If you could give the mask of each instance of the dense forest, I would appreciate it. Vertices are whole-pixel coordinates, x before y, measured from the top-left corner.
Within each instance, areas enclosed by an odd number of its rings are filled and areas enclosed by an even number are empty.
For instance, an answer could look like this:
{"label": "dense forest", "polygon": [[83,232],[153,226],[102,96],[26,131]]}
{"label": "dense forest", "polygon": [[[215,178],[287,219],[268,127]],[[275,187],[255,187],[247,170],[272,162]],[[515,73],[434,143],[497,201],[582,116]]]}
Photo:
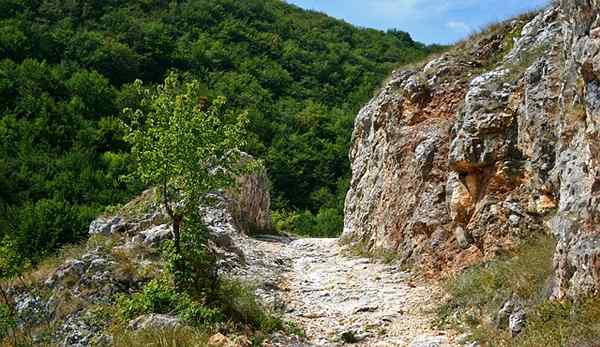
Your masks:
{"label": "dense forest", "polygon": [[169,71],[176,70],[188,77],[202,82],[207,98],[226,96],[229,109],[249,113],[251,135],[246,151],[264,160],[272,182],[276,224],[296,232],[331,235],[341,231],[343,202],[348,183],[349,169],[347,153],[354,116],[361,105],[368,100],[383,78],[396,66],[419,59],[435,49],[413,41],[407,33],[394,30],[386,32],[357,28],[319,13],[302,10],[278,0],[67,0],[1,0],[0,5],[0,241],[26,255],[34,262],[64,244],[82,239],[86,235],[88,223],[105,208],[122,203],[143,189],[140,183],[120,178],[132,170],[129,148],[123,138],[122,109],[137,106],[140,97],[134,92],[133,83],[138,78],[149,84],[159,83]]}

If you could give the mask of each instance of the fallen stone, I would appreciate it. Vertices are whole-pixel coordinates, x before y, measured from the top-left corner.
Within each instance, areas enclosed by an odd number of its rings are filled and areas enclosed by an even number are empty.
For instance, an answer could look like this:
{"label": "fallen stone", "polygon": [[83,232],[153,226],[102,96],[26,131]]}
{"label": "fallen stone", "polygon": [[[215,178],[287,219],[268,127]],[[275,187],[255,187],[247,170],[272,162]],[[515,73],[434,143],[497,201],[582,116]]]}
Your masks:
{"label": "fallen stone", "polygon": [[230,345],[231,343],[230,339],[222,334],[218,333],[211,336],[208,341],[208,346],[211,347],[226,347]]}
{"label": "fallen stone", "polygon": [[423,335],[416,338],[410,343],[409,347],[448,347],[450,346],[447,338],[443,336],[429,336]]}

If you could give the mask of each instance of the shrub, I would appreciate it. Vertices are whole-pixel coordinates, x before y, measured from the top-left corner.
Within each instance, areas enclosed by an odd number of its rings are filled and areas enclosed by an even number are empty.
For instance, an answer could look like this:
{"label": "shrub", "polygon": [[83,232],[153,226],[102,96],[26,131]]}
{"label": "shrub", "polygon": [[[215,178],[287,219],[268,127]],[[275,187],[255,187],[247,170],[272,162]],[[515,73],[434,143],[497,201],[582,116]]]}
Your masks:
{"label": "shrub", "polygon": [[316,237],[335,237],[339,235],[343,229],[343,214],[338,209],[332,208],[321,208],[316,216],[309,211],[297,211],[291,212],[283,211],[273,212],[273,219],[276,231],[281,232],[288,232],[303,236]]}
{"label": "shrub", "polygon": [[142,291],[131,296],[121,295],[117,297],[117,305],[120,318],[124,321],[127,321],[144,314],[154,313],[163,314],[171,314],[178,315],[181,319],[194,326],[202,326],[218,322],[223,320],[223,316],[218,309],[209,308],[196,301],[192,300],[190,296],[185,293],[179,293],[164,279],[156,279],[149,282]]}
{"label": "shrub", "polygon": [[130,297],[123,295],[117,296],[117,303],[119,311],[119,315],[126,320],[132,319],[140,315],[148,313],[158,313],[162,314],[173,313],[177,303],[178,295],[168,283],[164,280],[152,280],[143,288],[142,292],[134,294]]}
{"label": "shrub", "polygon": [[13,332],[16,327],[16,323],[12,309],[9,305],[5,304],[0,304],[0,341],[6,337],[12,332]]}

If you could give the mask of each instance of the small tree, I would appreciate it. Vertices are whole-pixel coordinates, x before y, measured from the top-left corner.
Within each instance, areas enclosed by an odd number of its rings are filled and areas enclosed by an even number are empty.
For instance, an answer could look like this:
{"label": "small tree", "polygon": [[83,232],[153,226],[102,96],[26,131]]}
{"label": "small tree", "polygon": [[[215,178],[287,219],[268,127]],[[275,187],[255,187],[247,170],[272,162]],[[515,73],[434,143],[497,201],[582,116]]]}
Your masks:
{"label": "small tree", "polygon": [[206,203],[209,192],[226,187],[234,182],[234,176],[239,170],[239,149],[244,146],[245,130],[248,122],[246,114],[225,109],[225,99],[219,96],[208,106],[200,84],[196,81],[184,82],[172,72],[155,90],[144,88],[141,81],[135,81],[134,88],[143,98],[138,110],[124,109],[131,120],[130,132],[125,139],[132,145],[132,153],[138,164],[134,174],[146,185],[155,185],[158,189],[162,205],[171,219],[173,240],[176,254],[181,256],[181,226],[186,218],[195,219],[201,206]]}

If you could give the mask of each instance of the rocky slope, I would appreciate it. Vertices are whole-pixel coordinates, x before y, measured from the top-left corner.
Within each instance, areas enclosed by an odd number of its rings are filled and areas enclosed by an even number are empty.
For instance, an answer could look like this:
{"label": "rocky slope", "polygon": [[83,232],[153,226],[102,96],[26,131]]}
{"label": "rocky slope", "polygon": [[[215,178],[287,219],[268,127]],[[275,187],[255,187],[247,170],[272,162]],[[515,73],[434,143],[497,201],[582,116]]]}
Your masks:
{"label": "rocky slope", "polygon": [[536,233],[549,232],[556,237],[554,297],[568,297],[597,294],[600,287],[600,240],[596,225],[599,215],[598,114],[600,110],[600,66],[598,54],[600,48],[599,5],[596,1],[563,0],[549,9],[494,26],[419,68],[396,71],[375,98],[362,109],[356,120],[350,156],[353,174],[346,204],[344,239],[372,252],[394,251],[405,262],[431,271],[459,268],[509,249],[519,240]]}
{"label": "rocky slope", "polygon": [[[150,280],[159,277],[164,267],[159,250],[163,241],[171,238],[171,230],[166,213],[158,203],[153,190],[148,190],[122,208],[114,215],[101,216],[91,223],[89,230],[90,238],[85,244],[68,248],[62,256],[47,263],[12,284],[8,292],[15,302],[17,324],[20,330],[28,333],[35,344],[44,344],[70,346],[111,345],[110,323],[114,317],[114,300],[120,294],[130,294],[141,290]],[[252,240],[247,236],[247,232],[268,231],[271,225],[270,200],[266,175],[261,171],[239,177],[239,188],[225,192],[214,192],[215,203],[201,211],[210,234],[211,248],[218,254],[219,268],[223,275],[252,280],[259,285],[272,281],[277,268],[273,259],[263,259],[262,254],[257,254]],[[181,326],[181,321],[176,316],[162,315],[145,315],[130,321],[129,326],[131,330]]]}

